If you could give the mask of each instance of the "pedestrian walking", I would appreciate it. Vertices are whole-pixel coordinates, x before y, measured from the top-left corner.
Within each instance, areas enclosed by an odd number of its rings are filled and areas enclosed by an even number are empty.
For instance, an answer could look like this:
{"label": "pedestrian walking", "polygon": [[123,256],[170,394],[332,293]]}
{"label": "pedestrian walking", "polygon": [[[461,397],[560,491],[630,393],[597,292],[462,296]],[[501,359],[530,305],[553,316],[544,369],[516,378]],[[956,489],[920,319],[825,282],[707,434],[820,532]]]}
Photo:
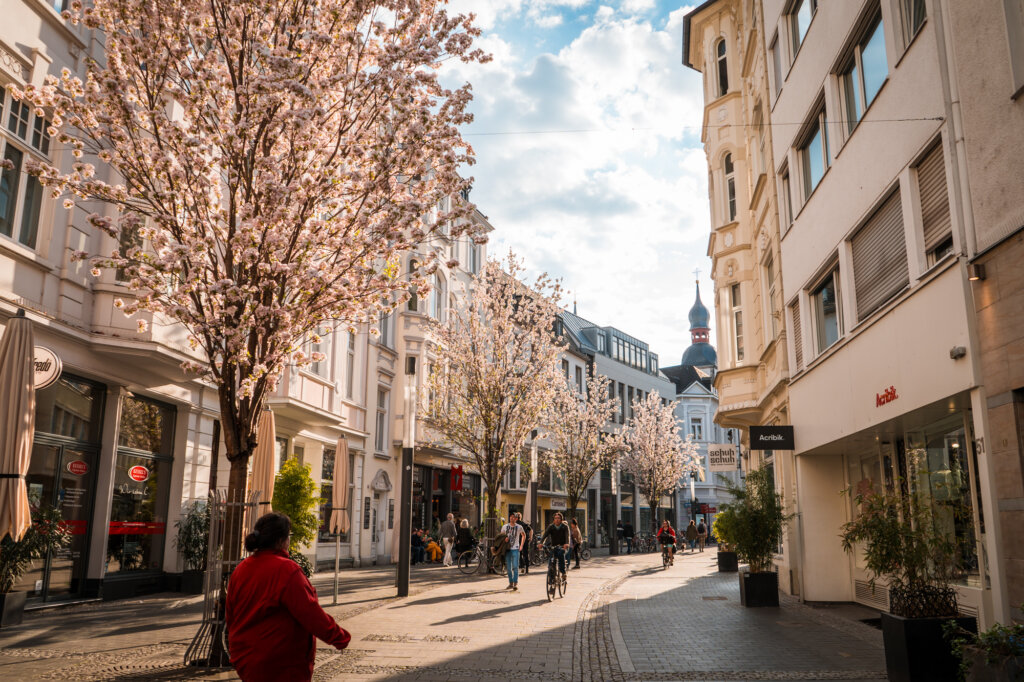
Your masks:
{"label": "pedestrian walking", "polygon": [[580,556],[582,540],[582,535],[578,525],[577,519],[573,517],[570,523],[570,530],[572,541],[572,546],[573,556],[575,560],[575,565],[571,568],[576,569],[580,569]]}
{"label": "pedestrian walking", "polygon": [[632,552],[634,540],[634,531],[633,527],[631,523],[627,522],[624,526],[623,533],[626,539],[627,547],[627,554],[631,554]]}
{"label": "pedestrian walking", "polygon": [[242,561],[230,576],[226,604],[226,615],[231,662],[243,682],[275,682],[279,680],[308,681],[312,679],[315,659],[315,637],[339,649],[345,649],[352,638],[320,606],[315,590],[297,563],[290,559],[288,552],[291,523],[288,516],[271,511],[258,519],[253,532],[245,538],[245,549],[253,554]]}
{"label": "pedestrian walking", "polygon": [[501,532],[505,534],[508,543],[505,555],[505,563],[509,581],[508,589],[518,591],[519,564],[520,554],[525,534],[522,528],[517,521],[515,512],[509,514],[508,523],[502,527]]}
{"label": "pedestrian walking", "polygon": [[530,562],[529,555],[533,540],[533,531],[531,527],[523,521],[523,516],[521,512],[516,512],[516,518],[517,524],[524,530],[523,544],[520,553],[520,569],[523,574],[528,574]]}
{"label": "pedestrian walking", "polygon": [[476,544],[476,539],[471,531],[468,519],[463,518],[460,522],[454,546],[456,557],[464,552],[473,548]]}
{"label": "pedestrian walking", "polygon": [[697,527],[697,540],[700,553],[704,551],[705,544],[707,537],[707,528],[704,521],[702,519]]}
{"label": "pedestrian walking", "polygon": [[457,529],[454,520],[454,514],[449,513],[445,521],[441,524],[440,531],[440,535],[444,548],[444,555],[443,562],[445,566],[451,566],[453,562],[452,551],[457,535]]}
{"label": "pedestrian walking", "polygon": [[698,532],[694,520],[691,519],[685,533],[685,537],[691,551],[695,549],[696,542],[698,537]]}

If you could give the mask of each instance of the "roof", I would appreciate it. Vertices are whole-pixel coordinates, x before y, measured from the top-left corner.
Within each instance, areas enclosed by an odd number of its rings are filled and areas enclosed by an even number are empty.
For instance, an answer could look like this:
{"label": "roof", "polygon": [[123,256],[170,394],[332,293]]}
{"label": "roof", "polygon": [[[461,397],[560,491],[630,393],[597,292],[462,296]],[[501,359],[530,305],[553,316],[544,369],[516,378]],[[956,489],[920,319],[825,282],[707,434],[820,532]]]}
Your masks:
{"label": "roof", "polygon": [[692,17],[701,12],[719,0],[708,0],[698,6],[685,15],[683,21],[682,48],[682,62],[685,66],[698,71],[689,60],[690,25]]}
{"label": "roof", "polygon": [[711,345],[705,342],[699,342],[691,345],[684,353],[681,360],[681,365],[687,365],[704,367],[709,366],[717,366],[717,353]]}
{"label": "roof", "polygon": [[699,287],[699,281],[696,286],[696,297],[695,302],[691,308],[688,317],[690,324],[690,330],[705,330],[709,328],[709,324],[710,314],[708,310],[701,301]]}
{"label": "roof", "polygon": [[684,391],[695,383],[699,383],[710,392],[711,388],[711,375],[703,371],[692,365],[686,364],[661,368],[661,372],[675,384],[677,394],[683,393]]}
{"label": "roof", "polygon": [[568,311],[562,311],[559,316],[562,321],[564,327],[581,349],[591,353],[596,353],[597,349],[587,336],[582,332],[586,329],[599,329],[599,326]]}

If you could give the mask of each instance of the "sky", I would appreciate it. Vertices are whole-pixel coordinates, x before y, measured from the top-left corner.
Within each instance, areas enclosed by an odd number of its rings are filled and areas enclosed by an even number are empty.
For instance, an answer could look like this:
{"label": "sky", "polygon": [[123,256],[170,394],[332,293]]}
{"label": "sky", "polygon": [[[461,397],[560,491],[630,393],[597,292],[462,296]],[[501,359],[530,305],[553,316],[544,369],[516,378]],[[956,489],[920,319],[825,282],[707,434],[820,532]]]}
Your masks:
{"label": "sky", "polygon": [[476,153],[477,163],[465,171],[475,178],[471,198],[495,228],[487,249],[493,258],[515,251],[533,272],[545,271],[560,278],[568,292],[564,303],[570,310],[575,298],[579,315],[601,326],[612,326],[649,344],[663,366],[675,365],[690,342],[687,315],[695,297],[695,270],[699,268],[702,299],[711,310],[713,301],[707,250],[709,227],[706,159],[700,139],[703,105],[700,74],[681,65],[682,18],[692,8],[670,0],[450,0],[450,11],[475,13],[483,34],[476,43],[494,57],[487,65],[448,65],[445,81],[472,83],[474,122],[462,131]]}

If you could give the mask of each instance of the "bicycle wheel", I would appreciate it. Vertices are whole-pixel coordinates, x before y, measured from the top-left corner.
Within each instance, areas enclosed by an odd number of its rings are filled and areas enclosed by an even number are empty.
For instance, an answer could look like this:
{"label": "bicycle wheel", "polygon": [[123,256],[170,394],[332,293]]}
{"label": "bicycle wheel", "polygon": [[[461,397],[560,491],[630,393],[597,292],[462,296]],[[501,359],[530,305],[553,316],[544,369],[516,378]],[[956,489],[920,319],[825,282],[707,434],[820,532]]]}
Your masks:
{"label": "bicycle wheel", "polygon": [[463,552],[459,555],[457,564],[460,571],[463,573],[468,575],[474,573],[478,568],[478,554],[476,550],[472,549]]}
{"label": "bicycle wheel", "polygon": [[547,576],[546,587],[546,593],[549,602],[553,600],[555,594],[557,578],[554,571],[549,569]]}
{"label": "bicycle wheel", "polygon": [[663,548],[662,554],[663,564],[663,568],[667,569],[669,565],[669,554],[667,550]]}
{"label": "bicycle wheel", "polygon": [[567,587],[567,581],[565,575],[560,575],[557,581],[557,585],[558,593],[559,597],[564,597],[565,592]]}
{"label": "bicycle wheel", "polygon": [[581,552],[581,558],[584,560],[590,560],[592,557],[592,553],[590,549],[588,548],[584,548]]}

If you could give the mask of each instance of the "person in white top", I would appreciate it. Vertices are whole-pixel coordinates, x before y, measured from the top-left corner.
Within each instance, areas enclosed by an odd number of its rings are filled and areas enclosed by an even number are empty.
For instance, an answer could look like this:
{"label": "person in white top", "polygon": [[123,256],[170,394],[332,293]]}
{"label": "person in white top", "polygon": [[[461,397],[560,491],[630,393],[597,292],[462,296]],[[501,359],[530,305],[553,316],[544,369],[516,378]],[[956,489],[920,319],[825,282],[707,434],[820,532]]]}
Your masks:
{"label": "person in white top", "polygon": [[452,551],[452,547],[455,541],[457,534],[457,529],[454,520],[454,513],[448,513],[446,519],[440,526],[439,534],[442,540],[444,547],[444,559],[443,561],[445,566],[451,566],[453,562]]}
{"label": "person in white top", "polygon": [[507,588],[514,591],[518,590],[518,582],[520,551],[522,548],[525,535],[521,526],[517,523],[515,513],[509,513],[508,522],[502,527],[501,532],[505,534],[508,540],[508,548],[505,555],[506,568],[509,580],[509,584]]}

